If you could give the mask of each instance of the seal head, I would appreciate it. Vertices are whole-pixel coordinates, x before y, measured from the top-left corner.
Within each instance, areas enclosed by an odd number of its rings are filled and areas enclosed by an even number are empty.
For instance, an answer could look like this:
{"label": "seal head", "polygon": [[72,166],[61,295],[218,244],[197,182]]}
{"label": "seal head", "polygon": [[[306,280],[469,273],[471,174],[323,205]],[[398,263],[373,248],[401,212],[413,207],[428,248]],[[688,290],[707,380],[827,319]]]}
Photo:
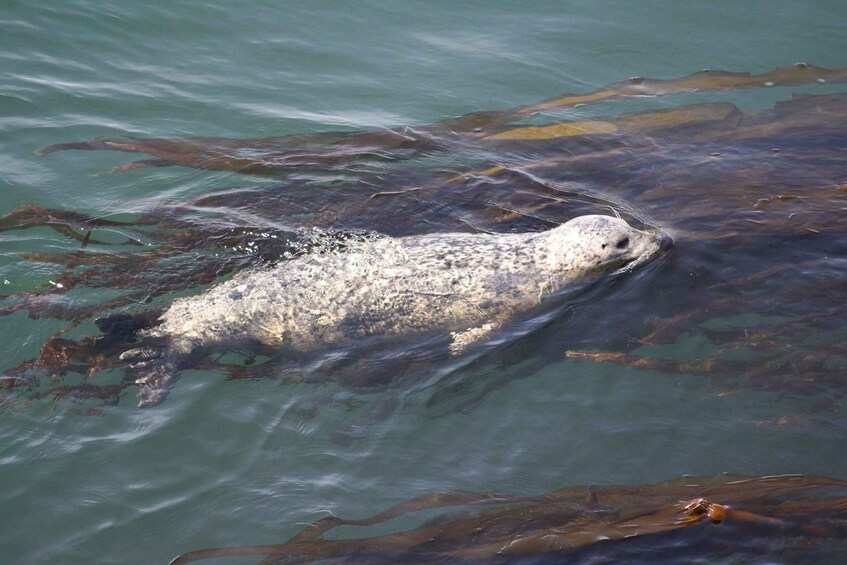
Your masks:
{"label": "seal head", "polygon": [[575,218],[552,230],[539,234],[539,245],[548,247],[550,253],[551,269],[565,274],[565,279],[613,271],[622,272],[649,261],[661,250],[663,242],[660,234],[637,230],[620,218],[601,215],[588,215]]}

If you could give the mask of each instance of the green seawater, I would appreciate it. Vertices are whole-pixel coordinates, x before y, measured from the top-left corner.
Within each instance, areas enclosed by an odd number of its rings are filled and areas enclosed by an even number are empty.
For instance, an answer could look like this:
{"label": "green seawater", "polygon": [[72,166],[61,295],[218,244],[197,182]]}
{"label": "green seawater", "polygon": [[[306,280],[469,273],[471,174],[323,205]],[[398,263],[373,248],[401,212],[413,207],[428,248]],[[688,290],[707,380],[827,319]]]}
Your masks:
{"label": "green seawater", "polygon": [[[118,403],[91,414],[71,399],[33,401],[0,410],[0,563],[163,563],[192,548],[283,542],[308,522],[332,514],[354,518],[368,516],[419,494],[449,489],[537,494],[568,485],[650,483],[683,475],[803,473],[847,477],[845,404],[785,425],[771,425],[804,400],[756,389],[725,395],[721,386],[695,376],[658,374],[566,358],[526,372],[522,364],[473,365],[483,383],[511,370],[515,375],[474,402],[434,405],[376,392],[359,398],[334,383],[280,384],[270,380],[233,381],[188,370],[165,404],[138,411],[131,388]],[[52,143],[128,135],[249,137],[425,124],[475,111],[510,108],[567,93],[586,92],[631,76],[671,78],[706,68],[760,72],[802,61],[829,68],[847,66],[847,3],[833,2],[412,2],[133,2],[128,0],[43,2],[0,0],[0,214],[27,203],[99,214],[131,210],[136,203],[171,202],[220,189],[272,181],[179,167],[101,174],[127,161],[126,154],[65,152],[38,158],[32,152]],[[21,260],[20,251],[73,252],[80,244],[46,228],[4,233],[0,242],[0,280],[6,292],[34,289],[54,277],[57,266]],[[3,370],[36,356],[47,338],[64,326],[60,320],[32,320],[20,312],[0,318]],[[771,107],[778,94],[763,88],[737,94],[734,101],[744,108]],[[618,101],[607,112],[637,111],[640,102]],[[687,355],[684,337],[667,356]]]}

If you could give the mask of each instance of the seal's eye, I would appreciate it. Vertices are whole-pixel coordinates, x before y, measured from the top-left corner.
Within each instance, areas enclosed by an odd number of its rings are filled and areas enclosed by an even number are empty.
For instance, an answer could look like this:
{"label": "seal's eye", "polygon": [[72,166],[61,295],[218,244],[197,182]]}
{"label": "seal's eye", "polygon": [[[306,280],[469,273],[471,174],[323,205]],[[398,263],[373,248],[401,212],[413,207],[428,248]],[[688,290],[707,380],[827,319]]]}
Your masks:
{"label": "seal's eye", "polygon": [[619,249],[625,249],[629,244],[629,239],[630,238],[626,237],[620,240],[616,243],[616,247]]}

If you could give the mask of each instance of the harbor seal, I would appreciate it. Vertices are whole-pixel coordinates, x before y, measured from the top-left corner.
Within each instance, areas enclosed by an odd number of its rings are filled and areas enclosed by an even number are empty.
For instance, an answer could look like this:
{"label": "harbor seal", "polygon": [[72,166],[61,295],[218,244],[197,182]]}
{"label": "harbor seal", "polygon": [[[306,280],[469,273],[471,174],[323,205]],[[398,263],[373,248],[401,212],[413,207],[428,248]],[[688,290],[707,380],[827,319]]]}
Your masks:
{"label": "harbor seal", "polygon": [[267,268],[242,272],[196,296],[176,299],[162,314],[157,325],[141,332],[141,337],[161,344],[157,347],[139,347],[121,355],[138,373],[140,407],[152,405],[163,400],[178,371],[193,357],[207,350],[250,340],[284,351],[308,353],[335,345],[363,340],[441,334],[451,338],[450,351],[455,354],[496,331],[508,320],[533,310],[543,299],[610,271],[630,269],[655,257],[663,244],[660,234],[637,230],[620,218],[586,214],[545,232],[501,234],[435,234],[397,238],[383,237],[348,244],[346,251],[310,254]]}

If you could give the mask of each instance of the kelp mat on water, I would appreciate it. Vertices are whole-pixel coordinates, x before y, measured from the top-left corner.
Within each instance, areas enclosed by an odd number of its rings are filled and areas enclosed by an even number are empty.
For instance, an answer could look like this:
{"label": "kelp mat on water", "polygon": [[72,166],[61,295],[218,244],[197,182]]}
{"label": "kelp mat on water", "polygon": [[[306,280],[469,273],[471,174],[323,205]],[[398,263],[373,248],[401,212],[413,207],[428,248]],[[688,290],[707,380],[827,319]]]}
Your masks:
{"label": "kelp mat on water", "polygon": [[[452,562],[561,562],[633,562],[648,553],[651,562],[679,562],[680,556],[708,558],[723,555],[739,557],[777,551],[784,552],[842,542],[847,534],[847,481],[823,477],[797,476],[747,477],[725,475],[707,478],[688,478],[645,486],[599,486],[569,487],[537,497],[514,496],[497,493],[471,493],[441,492],[417,497],[366,519],[347,520],[331,516],[312,524],[283,544],[198,550],[176,557],[170,565],[179,565],[213,557],[263,555],[262,564],[324,560],[349,563]],[[329,539],[324,535],[341,526],[364,528],[422,510],[440,510],[442,514],[417,527],[372,537]],[[443,512],[449,507],[465,507],[463,511]]]}
{"label": "kelp mat on water", "polygon": [[[760,74],[705,71],[674,80],[628,79],[588,94],[565,96],[505,111],[477,112],[431,124],[373,131],[302,134],[252,139],[200,138],[145,139],[121,138],[64,143],[40,149],[42,155],[62,150],[116,150],[150,155],[115,171],[142,175],[148,167],[180,166],[261,176],[276,180],[212,193],[183,202],[164,202],[140,208],[136,202],[114,212],[136,214],[129,220],[24,205],[0,218],[0,232],[48,226],[79,242],[77,250],[59,253],[36,250],[21,253],[22,260],[57,264],[56,276],[43,288],[4,295],[0,315],[26,311],[30,317],[66,319],[68,325],[45,343],[38,358],[6,370],[1,382],[8,389],[34,389],[37,376],[49,376],[50,385],[32,395],[116,398],[133,383],[131,378],[109,385],[93,385],[87,378],[101,370],[120,366],[117,356],[134,330],[152,322],[170,294],[201,288],[236,270],[281,261],[308,251],[314,227],[343,247],[343,239],[370,230],[393,236],[431,232],[495,232],[544,230],[584,213],[619,213],[632,223],[656,225],[673,234],[677,249],[648,284],[623,297],[611,292],[588,313],[571,312],[575,322],[563,328],[559,356],[712,377],[733,389],[750,386],[808,395],[825,391],[828,410],[844,391],[843,371],[847,366],[847,285],[844,274],[847,241],[847,93],[832,91],[847,81],[847,72],[799,64]],[[744,88],[780,88],[786,97],[771,108],[743,110],[726,101],[671,106],[664,97]],[[700,355],[682,360],[662,355],[662,347],[693,336],[710,344]],[[596,117],[597,108],[649,96],[660,109]],[[79,288],[110,289],[109,299],[98,304],[73,299]],[[100,316],[102,334],[70,338],[70,331]],[[237,376],[266,375],[269,367],[239,367],[216,367]],[[69,372],[83,377],[80,383],[65,380]],[[790,89],[803,86],[805,94],[792,95]]]}

